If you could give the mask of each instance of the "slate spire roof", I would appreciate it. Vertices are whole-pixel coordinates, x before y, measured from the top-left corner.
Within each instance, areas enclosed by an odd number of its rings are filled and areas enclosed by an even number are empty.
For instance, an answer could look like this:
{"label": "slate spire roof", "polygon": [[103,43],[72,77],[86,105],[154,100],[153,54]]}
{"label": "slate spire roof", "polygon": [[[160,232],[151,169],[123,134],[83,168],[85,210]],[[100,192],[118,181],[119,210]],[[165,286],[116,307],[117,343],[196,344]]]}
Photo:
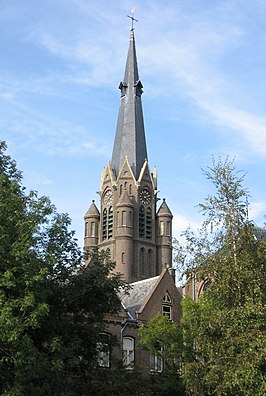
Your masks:
{"label": "slate spire roof", "polygon": [[138,178],[140,170],[147,156],[147,152],[144,127],[141,97],[143,85],[139,79],[134,34],[134,30],[131,30],[130,37],[130,41],[125,70],[124,79],[120,84],[119,88],[121,91],[121,99],[115,138],[111,163],[117,177],[126,157],[127,157],[135,177]]}

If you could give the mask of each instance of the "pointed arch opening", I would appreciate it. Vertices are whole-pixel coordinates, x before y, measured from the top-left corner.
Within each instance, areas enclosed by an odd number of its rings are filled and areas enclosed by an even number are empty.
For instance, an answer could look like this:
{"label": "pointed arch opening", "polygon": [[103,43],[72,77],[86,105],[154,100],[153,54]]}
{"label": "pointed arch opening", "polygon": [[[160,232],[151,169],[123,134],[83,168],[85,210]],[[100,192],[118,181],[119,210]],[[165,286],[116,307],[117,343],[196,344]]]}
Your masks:
{"label": "pointed arch opening", "polygon": [[141,205],[139,209],[139,235],[140,237],[144,237],[145,233],[145,211],[144,206]]}
{"label": "pointed arch opening", "polygon": [[154,257],[152,249],[149,249],[147,253],[147,272],[149,277],[155,276],[154,275]]}
{"label": "pointed arch opening", "polygon": [[113,209],[114,208],[110,207],[108,213],[108,238],[111,238],[113,235]]}
{"label": "pointed arch opening", "polygon": [[151,208],[148,207],[146,211],[146,237],[147,239],[151,239],[152,237],[152,213]]}
{"label": "pointed arch opening", "polygon": [[102,238],[104,241],[107,237],[107,210],[106,207],[103,211],[102,222]]}
{"label": "pointed arch opening", "polygon": [[140,249],[139,258],[139,275],[140,277],[144,277],[145,275],[145,249],[143,247]]}

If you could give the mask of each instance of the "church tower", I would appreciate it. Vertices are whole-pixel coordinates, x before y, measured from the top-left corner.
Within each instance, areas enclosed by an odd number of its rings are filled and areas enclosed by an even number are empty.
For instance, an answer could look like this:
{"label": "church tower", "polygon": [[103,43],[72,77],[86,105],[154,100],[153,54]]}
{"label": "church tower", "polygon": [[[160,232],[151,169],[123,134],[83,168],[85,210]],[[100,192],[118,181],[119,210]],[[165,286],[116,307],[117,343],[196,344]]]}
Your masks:
{"label": "church tower", "polygon": [[130,33],[130,40],[123,82],[119,86],[121,93],[120,106],[111,162],[109,161],[102,173],[100,184],[100,212],[93,201],[84,218],[85,222],[85,237],[84,241],[85,249],[96,249],[109,251],[111,259],[117,264],[115,270],[123,274],[128,283],[159,275],[164,267],[172,267],[172,215],[164,199],[157,213],[157,172],[155,167],[152,173],[149,167],[148,160],[141,98],[143,86],[139,78],[135,44],[134,29]]}

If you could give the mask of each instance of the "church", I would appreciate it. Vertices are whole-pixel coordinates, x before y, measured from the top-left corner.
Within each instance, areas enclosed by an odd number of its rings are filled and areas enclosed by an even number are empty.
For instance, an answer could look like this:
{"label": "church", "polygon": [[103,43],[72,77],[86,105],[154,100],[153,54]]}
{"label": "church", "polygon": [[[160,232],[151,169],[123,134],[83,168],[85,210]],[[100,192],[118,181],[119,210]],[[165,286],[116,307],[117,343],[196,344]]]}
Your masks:
{"label": "church", "polygon": [[174,273],[172,266],[172,214],[164,198],[159,206],[156,167],[151,171],[148,161],[141,96],[143,92],[138,70],[134,31],[132,26],[123,81],[119,85],[121,94],[119,111],[111,161],[108,162],[102,173],[100,180],[100,209],[93,201],[85,215],[85,229],[84,248],[89,251],[97,250],[108,252],[110,257],[116,264],[115,271],[121,273],[126,281],[130,286],[129,294],[120,294],[121,308],[119,315],[107,318],[107,331],[103,336],[103,342],[108,345],[108,336],[116,336],[118,342],[116,347],[111,351],[101,353],[99,365],[103,367],[111,367],[113,357],[122,358],[126,367],[133,368],[135,364],[150,367],[150,371],[163,371],[163,364],[154,356],[149,356],[147,351],[138,350],[138,329],[140,324],[145,324],[151,318],[158,313],[166,315],[175,323],[179,322],[181,314],[180,302],[181,296],[175,284]]}

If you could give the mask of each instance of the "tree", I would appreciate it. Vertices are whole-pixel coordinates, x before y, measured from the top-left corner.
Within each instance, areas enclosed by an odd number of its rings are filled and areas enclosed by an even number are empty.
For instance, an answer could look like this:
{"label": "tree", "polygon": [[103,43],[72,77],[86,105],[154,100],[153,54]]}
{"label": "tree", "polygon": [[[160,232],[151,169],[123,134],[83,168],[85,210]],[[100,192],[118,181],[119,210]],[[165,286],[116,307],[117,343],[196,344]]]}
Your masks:
{"label": "tree", "polygon": [[148,321],[147,325],[142,325],[139,329],[139,333],[140,339],[139,346],[148,350],[151,354],[156,355],[162,359],[164,367],[170,369],[178,370],[179,363],[180,359],[177,359],[177,355],[180,350],[180,339],[177,326],[169,320],[169,318],[165,315],[158,314],[156,315]]}
{"label": "tree", "polygon": [[157,315],[150,319],[146,325],[141,325],[139,332],[140,339],[139,344],[140,347],[148,350],[152,356],[155,356],[163,361],[163,372],[158,374],[159,375],[153,374],[150,378],[151,384],[150,388],[153,388],[153,394],[174,396],[180,395],[184,395],[184,391],[180,376],[180,361],[182,346],[182,338],[180,328],[167,317],[158,313]]}
{"label": "tree", "polygon": [[97,352],[96,346],[99,333],[104,330],[104,315],[116,313],[121,305],[116,292],[123,285],[119,274],[110,274],[115,265],[102,254],[93,255],[89,270],[84,267],[81,253],[74,238],[74,232],[68,230],[71,221],[66,214],[58,214],[48,198],[44,197],[38,198],[35,192],[27,193],[22,184],[22,175],[17,169],[14,161],[5,153],[6,147],[4,143],[0,143],[0,330],[0,395],[83,395],[90,379],[90,370],[95,367]]}
{"label": "tree", "polygon": [[190,230],[185,231],[186,245],[177,249],[177,261],[185,263],[186,274],[196,273],[197,280],[207,281],[207,289],[197,302],[186,299],[183,303],[183,316],[182,323],[184,340],[182,374],[188,394],[195,395],[265,395],[266,391],[265,375],[266,337],[265,331],[266,315],[265,307],[266,249],[265,239],[258,237],[254,225],[248,220],[246,198],[248,193],[243,187],[243,175],[236,170],[234,163],[227,158],[224,163],[219,158],[204,174],[216,187],[216,195],[208,196],[203,204],[199,205],[205,218],[200,231],[197,235]]}

